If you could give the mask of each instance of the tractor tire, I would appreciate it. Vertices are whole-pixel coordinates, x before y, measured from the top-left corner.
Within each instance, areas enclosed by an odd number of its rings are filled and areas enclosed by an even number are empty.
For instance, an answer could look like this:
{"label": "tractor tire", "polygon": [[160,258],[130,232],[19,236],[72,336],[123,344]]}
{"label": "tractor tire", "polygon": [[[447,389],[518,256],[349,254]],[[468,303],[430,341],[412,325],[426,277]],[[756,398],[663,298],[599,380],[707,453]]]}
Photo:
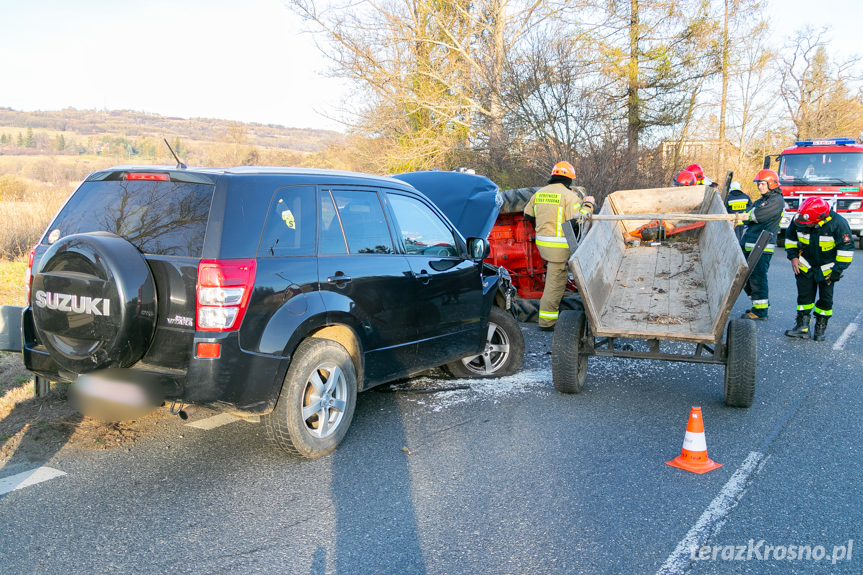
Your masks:
{"label": "tractor tire", "polygon": [[753,403],[756,379],[757,355],[757,329],[754,321],[743,319],[734,319],[729,322],[726,341],[727,359],[725,374],[724,390],[725,404],[730,407],[738,407],[749,408]]}
{"label": "tractor tire", "polygon": [[539,299],[524,299],[516,297],[511,301],[511,310],[516,318],[519,322],[531,322],[535,323],[538,321]]}
{"label": "tractor tire", "polygon": [[502,214],[511,213],[518,213],[522,212],[532,196],[539,188],[519,188],[517,189],[502,190],[501,194],[503,198],[503,203],[498,212]]}
{"label": "tractor tire", "polygon": [[[511,309],[516,319],[520,322],[536,323],[538,318],[540,299],[532,299],[514,298],[511,303]],[[568,310],[577,311],[585,311],[580,296],[573,296],[571,297],[564,297],[561,301],[559,308],[561,312]]]}

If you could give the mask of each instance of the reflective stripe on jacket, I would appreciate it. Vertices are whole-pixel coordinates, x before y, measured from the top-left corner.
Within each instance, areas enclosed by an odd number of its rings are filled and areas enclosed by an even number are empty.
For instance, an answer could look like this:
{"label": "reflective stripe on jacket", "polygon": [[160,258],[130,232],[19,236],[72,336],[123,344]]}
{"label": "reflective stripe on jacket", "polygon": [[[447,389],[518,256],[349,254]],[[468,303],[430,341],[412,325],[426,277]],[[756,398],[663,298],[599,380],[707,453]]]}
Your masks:
{"label": "reflective stripe on jacket", "polygon": [[779,231],[781,218],[784,211],[785,202],[779,187],[770,191],[754,202],[749,213],[750,219],[746,227],[741,243],[747,251],[751,251],[762,231],[767,231],[770,235],[769,244],[765,251],[772,252],[775,247],[776,239]]}
{"label": "reflective stripe on jacket", "polygon": [[788,259],[798,258],[798,265],[800,272],[807,276],[814,277],[816,281],[822,281],[833,272],[842,273],[850,264],[853,258],[854,245],[850,228],[846,220],[831,209],[826,220],[818,225],[811,227],[800,225],[794,218],[786,231],[785,243],[786,255]]}
{"label": "reflective stripe on jacket", "polygon": [[535,241],[541,255],[546,261],[559,262],[564,262],[568,260],[570,255],[569,248],[562,226],[580,212],[582,197],[579,193],[568,188],[560,183],[546,185],[533,195],[524,209],[524,213],[535,218],[536,237]]}
{"label": "reflective stripe on jacket", "polygon": [[[735,190],[730,190],[726,198],[726,209],[728,213],[735,213],[748,212],[752,205],[752,201],[750,197],[741,191]],[[735,224],[737,226],[744,226],[746,222],[740,221]]]}

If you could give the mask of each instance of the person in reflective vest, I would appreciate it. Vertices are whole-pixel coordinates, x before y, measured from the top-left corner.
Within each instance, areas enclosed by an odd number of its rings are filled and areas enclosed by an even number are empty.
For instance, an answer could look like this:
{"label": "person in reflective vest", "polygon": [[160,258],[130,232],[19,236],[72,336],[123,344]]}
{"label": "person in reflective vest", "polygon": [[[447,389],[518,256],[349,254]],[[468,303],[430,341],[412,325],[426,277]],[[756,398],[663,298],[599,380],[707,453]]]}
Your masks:
{"label": "person in reflective vest", "polygon": [[[750,197],[742,191],[742,187],[739,181],[733,181],[730,185],[728,194],[726,198],[726,208],[728,213],[739,213],[748,212],[752,206],[752,201]],[[742,220],[735,223],[735,232],[739,242],[742,238],[745,224]]]}
{"label": "person in reflective vest", "polygon": [[753,306],[740,317],[756,320],[766,320],[768,316],[769,301],[768,280],[767,276],[770,262],[774,251],[785,204],[776,172],[768,169],[761,169],[753,180],[758,186],[761,197],[752,204],[747,225],[740,242],[746,257],[751,253],[761,232],[766,230],[770,235],[768,243],[743,288],[750,298]]}
{"label": "person in reflective vest", "polygon": [[854,248],[851,230],[846,220],[834,211],[822,197],[811,197],[802,202],[794,219],[786,231],[785,240],[786,257],[790,260],[795,276],[797,291],[797,313],[795,327],[785,332],[786,336],[809,339],[810,315],[814,311],[816,322],[812,340],[823,341],[828,321],[833,312],[833,285],[842,278],[842,272],[851,264]]}
{"label": "person in reflective vest", "polygon": [[547,263],[545,284],[540,303],[538,322],[540,329],[551,330],[556,323],[559,313],[559,308],[568,280],[567,262],[570,256],[570,249],[563,230],[563,225],[570,225],[569,220],[581,213],[593,213],[595,199],[591,196],[582,197],[580,193],[571,189],[575,174],[574,168],[569,162],[561,161],[554,165],[548,184],[535,193],[524,208],[524,212],[527,217],[535,219],[535,242],[541,256]]}

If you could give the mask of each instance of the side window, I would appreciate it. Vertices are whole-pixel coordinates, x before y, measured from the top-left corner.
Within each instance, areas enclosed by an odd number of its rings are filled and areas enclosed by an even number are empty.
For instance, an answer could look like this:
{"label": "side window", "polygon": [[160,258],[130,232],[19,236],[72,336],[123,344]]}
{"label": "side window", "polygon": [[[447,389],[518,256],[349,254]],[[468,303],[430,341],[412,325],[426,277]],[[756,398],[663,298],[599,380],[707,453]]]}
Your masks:
{"label": "side window", "polygon": [[305,256],[314,254],[315,226],[315,189],[310,186],[280,188],[276,191],[271,204],[258,252],[258,257],[283,256]]}
{"label": "side window", "polygon": [[349,253],[354,254],[372,253],[387,254],[394,252],[393,245],[382,206],[376,192],[370,191],[340,190],[331,190],[332,197],[338,218],[332,218],[329,224],[327,234],[331,234],[329,229],[338,230],[339,222],[344,233],[344,237],[341,241],[341,252],[325,251],[326,242],[322,232],[322,253],[344,253],[344,244],[346,240]]}
{"label": "side window", "polygon": [[334,200],[329,190],[322,190],[320,197],[320,238],[319,254],[347,254],[347,250],[345,241],[338,218]]}
{"label": "side window", "polygon": [[394,212],[401,235],[401,239],[407,254],[412,255],[419,254],[441,256],[457,256],[459,252],[453,233],[441,218],[425,204],[420,201],[410,197],[397,194],[388,194],[388,198]]}

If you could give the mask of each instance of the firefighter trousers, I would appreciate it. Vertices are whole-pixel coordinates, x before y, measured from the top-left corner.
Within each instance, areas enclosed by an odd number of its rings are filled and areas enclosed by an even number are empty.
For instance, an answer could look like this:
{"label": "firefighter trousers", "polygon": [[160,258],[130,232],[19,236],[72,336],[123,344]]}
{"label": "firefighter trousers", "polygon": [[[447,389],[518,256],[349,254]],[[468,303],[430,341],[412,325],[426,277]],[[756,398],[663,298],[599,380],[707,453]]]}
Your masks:
{"label": "firefighter trousers", "polygon": [[[765,251],[760,257],[743,289],[751,299],[753,313],[762,317],[767,317],[769,304],[768,280],[767,276],[771,258],[773,254]],[[744,250],[744,254],[747,258],[750,253]]]}
{"label": "firefighter trousers", "polygon": [[553,327],[558,319],[560,303],[563,297],[568,279],[568,271],[566,262],[547,262],[546,277],[544,289],[540,302],[539,316],[538,321],[539,327]]}
{"label": "firefighter trousers", "polygon": [[[808,313],[814,309],[815,315],[832,316],[833,298],[834,287],[832,283],[822,282],[815,281],[814,277],[808,277],[802,273],[795,275],[797,290],[797,311],[804,311]],[[818,296],[817,302],[816,295]]]}

